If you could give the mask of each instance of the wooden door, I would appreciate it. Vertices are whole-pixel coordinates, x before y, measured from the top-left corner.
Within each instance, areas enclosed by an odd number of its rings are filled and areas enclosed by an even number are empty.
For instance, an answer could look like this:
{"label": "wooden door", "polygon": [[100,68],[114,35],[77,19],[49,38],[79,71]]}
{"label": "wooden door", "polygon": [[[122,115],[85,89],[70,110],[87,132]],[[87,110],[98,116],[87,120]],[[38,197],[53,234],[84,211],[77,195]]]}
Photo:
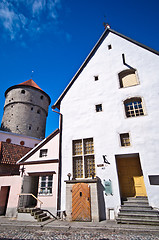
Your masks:
{"label": "wooden door", "polygon": [[142,196],[146,196],[146,191],[143,177],[141,168],[140,163],[139,157],[129,157],[127,158],[121,158],[117,159],[117,163],[118,173],[120,188],[121,197],[129,197]]}
{"label": "wooden door", "polygon": [[10,189],[10,186],[3,186],[1,187],[0,196],[0,215],[5,215],[6,213],[8,201]]}
{"label": "wooden door", "polygon": [[90,189],[88,184],[84,183],[78,183],[74,185],[73,184],[72,191],[72,221],[91,221],[91,212],[90,195]]}
{"label": "wooden door", "polygon": [[146,190],[144,182],[143,176],[137,176],[133,177],[133,178],[136,191],[136,196],[146,196],[147,194],[146,195]]}

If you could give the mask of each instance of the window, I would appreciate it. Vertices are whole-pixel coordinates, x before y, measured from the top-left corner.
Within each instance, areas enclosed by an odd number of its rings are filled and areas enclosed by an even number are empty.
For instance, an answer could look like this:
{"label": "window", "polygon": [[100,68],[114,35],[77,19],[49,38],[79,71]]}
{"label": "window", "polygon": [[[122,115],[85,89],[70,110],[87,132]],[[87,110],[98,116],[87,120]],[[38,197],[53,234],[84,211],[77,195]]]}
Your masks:
{"label": "window", "polygon": [[31,131],[32,126],[30,123],[28,126],[29,131],[30,129]]}
{"label": "window", "polygon": [[47,155],[48,149],[41,149],[40,152],[40,157],[46,157]]}
{"label": "window", "polygon": [[87,139],[73,140],[73,177],[76,178],[88,178],[93,177],[91,176],[95,174],[95,164],[94,153],[94,149],[93,138],[89,138]]}
{"label": "window", "polygon": [[118,74],[119,75],[119,79],[120,87],[121,88],[137,85],[138,83],[137,77],[136,75],[136,71],[133,69],[127,69],[129,70],[125,70],[123,71]]}
{"label": "window", "polygon": [[40,99],[43,100],[43,95],[42,96],[41,94]]}
{"label": "window", "polygon": [[99,77],[98,76],[94,76],[94,80],[97,81],[99,80]]}
{"label": "window", "polygon": [[122,133],[124,134],[120,134],[120,138],[121,144],[122,147],[129,146],[130,146],[130,140],[129,133]]}
{"label": "window", "polygon": [[42,113],[41,112],[38,108],[37,113],[38,114]]}
{"label": "window", "polygon": [[25,94],[25,90],[21,90],[21,93],[24,94]]}
{"label": "window", "polygon": [[102,104],[99,104],[95,106],[96,112],[101,112],[102,110]]}
{"label": "window", "polygon": [[141,98],[130,98],[132,99],[128,99],[124,101],[126,115],[128,118],[131,117],[135,117],[139,116],[144,115],[143,105],[142,100]]}
{"label": "window", "polygon": [[40,176],[39,179],[39,195],[52,195],[53,179],[53,175],[48,175],[50,176]]}
{"label": "window", "polygon": [[111,50],[112,49],[112,45],[110,43],[108,46],[108,50]]}

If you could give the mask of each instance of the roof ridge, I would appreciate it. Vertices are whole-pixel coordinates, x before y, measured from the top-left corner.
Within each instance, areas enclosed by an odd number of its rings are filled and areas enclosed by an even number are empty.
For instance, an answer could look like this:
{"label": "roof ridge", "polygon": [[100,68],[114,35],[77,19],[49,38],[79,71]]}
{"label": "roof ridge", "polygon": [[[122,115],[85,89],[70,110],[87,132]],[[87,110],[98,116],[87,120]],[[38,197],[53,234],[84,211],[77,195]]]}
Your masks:
{"label": "roof ridge", "polygon": [[39,141],[38,145],[33,148],[19,160],[18,160],[17,164],[23,164],[25,161],[26,160],[31,156],[42,147],[54,137],[58,134],[60,133],[60,129],[58,128],[56,129],[48,136],[40,142]]}
{"label": "roof ridge", "polygon": [[116,31],[111,29],[110,27],[106,27],[105,31],[103,33],[100,37],[97,42],[92,49],[79,68],[63,91],[59,97],[51,108],[53,109],[57,108],[60,109],[60,104],[63,98],[66,94],[75,81],[83,70],[84,68],[90,60],[94,53],[98,48],[102,42],[106,35],[106,34],[110,32],[119,36],[145,49],[154,53],[155,54],[159,55],[159,51],[157,51],[151,48],[146,46],[147,45],[141,44],[141,43],[130,38]]}

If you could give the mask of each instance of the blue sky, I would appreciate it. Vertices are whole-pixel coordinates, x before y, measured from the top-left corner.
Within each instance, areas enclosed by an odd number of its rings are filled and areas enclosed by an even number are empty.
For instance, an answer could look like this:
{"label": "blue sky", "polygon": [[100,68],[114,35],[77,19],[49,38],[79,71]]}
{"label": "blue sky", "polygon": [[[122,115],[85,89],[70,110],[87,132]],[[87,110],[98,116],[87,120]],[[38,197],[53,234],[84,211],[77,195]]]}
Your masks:
{"label": "blue sky", "polygon": [[47,93],[48,93],[52,100],[49,111],[47,122],[46,136],[58,127],[58,118],[56,114],[51,111],[51,107],[57,99],[69,82],[100,37],[104,30],[103,22],[109,23],[111,28],[154,49],[159,51],[159,0],[131,0],[76,0],[0,0],[0,75],[1,79],[0,104],[0,116],[2,119],[4,100],[5,102],[4,93],[9,87],[23,82],[31,78]]}

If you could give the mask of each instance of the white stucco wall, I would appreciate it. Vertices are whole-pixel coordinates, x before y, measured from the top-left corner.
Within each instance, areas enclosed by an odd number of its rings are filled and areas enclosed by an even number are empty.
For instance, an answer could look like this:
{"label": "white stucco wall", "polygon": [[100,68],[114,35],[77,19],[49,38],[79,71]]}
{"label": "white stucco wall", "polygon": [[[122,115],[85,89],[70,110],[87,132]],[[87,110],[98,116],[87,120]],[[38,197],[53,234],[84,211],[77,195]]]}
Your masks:
{"label": "white stucco wall", "polygon": [[11,143],[15,144],[20,145],[20,142],[23,141],[24,141],[24,146],[32,148],[34,148],[36,144],[38,144],[41,140],[36,138],[25,136],[9,132],[0,131],[0,141],[6,142],[6,141],[8,138],[11,139]]}
{"label": "white stucco wall", "polygon": [[[159,114],[159,109],[156,107],[159,100],[159,56],[128,41],[110,32],[103,42],[67,93],[61,103],[60,110],[63,115],[62,152],[62,207],[64,210],[66,201],[65,196],[65,185],[64,180],[68,179],[67,174],[72,171],[72,140],[93,137],[94,141],[96,171],[96,175],[100,177],[102,181],[111,179],[113,190],[113,196],[104,196],[105,204],[106,209],[113,208],[117,211],[120,205],[120,199],[119,188],[115,157],[116,154],[139,153],[147,192],[150,205],[159,208],[159,186],[153,186],[149,184],[148,175],[159,174],[159,167],[158,160],[159,150],[158,146],[159,134],[158,122]],[[146,115],[133,118],[126,118],[123,101],[131,97],[139,97],[143,98]],[[129,68],[123,64],[122,57],[124,52],[126,63],[137,70],[139,85],[125,88],[120,88],[119,84],[118,73]],[[120,147],[119,133],[126,133],[130,132],[131,143],[131,147]],[[103,163],[102,155],[107,155],[107,160],[111,163],[102,169],[96,165]],[[103,108],[102,112],[97,113],[95,110],[95,104],[102,104]],[[99,75],[99,81],[94,81],[95,75]],[[108,50],[108,44],[112,44],[112,49]]]}

